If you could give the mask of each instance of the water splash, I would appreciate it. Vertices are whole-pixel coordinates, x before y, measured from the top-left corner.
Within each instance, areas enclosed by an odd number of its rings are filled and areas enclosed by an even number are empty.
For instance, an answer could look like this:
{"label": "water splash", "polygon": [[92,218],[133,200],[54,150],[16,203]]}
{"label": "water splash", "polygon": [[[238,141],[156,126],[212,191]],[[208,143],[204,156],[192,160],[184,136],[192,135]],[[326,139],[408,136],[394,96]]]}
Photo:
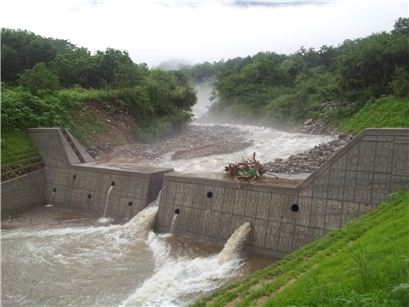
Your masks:
{"label": "water splash", "polygon": [[249,234],[251,230],[251,225],[248,221],[236,229],[234,233],[233,233],[225,244],[223,250],[218,254],[217,259],[219,263],[223,264],[238,256],[238,253]]}
{"label": "water splash", "polygon": [[178,219],[178,214],[174,214],[174,217],[173,215],[170,227],[169,232],[170,233],[172,234],[174,232],[174,228],[176,223],[177,217]]}
{"label": "water splash", "polygon": [[122,226],[121,229],[124,233],[130,236],[137,236],[140,238],[145,238],[148,233],[151,229],[155,221],[158,211],[158,206],[149,206],[141,211],[133,218],[127,223]]}
{"label": "water splash", "polygon": [[[150,277],[155,267],[155,262],[146,240],[146,234],[151,227],[157,212],[157,207],[153,206],[143,210],[128,223],[124,225],[94,226],[40,229],[20,229],[2,230],[2,245],[3,249],[2,262],[2,273],[7,281],[2,285],[9,295],[3,303],[6,307],[18,305],[19,296],[24,295],[27,305],[71,306],[117,306],[135,286],[131,281],[137,284]],[[28,281],[24,276],[32,276]]]}
{"label": "water splash", "polygon": [[226,243],[223,249],[219,254],[207,257],[199,257],[191,259],[183,257],[174,258],[170,257],[169,251],[164,243],[165,238],[151,234],[148,243],[150,247],[153,251],[156,259],[160,259],[160,266],[156,266],[156,272],[148,279],[130,296],[122,302],[121,306],[187,306],[195,301],[201,296],[219,287],[228,280],[236,276],[238,271],[242,264],[242,261],[239,256],[239,252],[251,229],[250,223],[245,223],[235,231]]}
{"label": "water splash", "polygon": [[54,188],[50,199],[50,203],[45,205],[45,207],[53,207],[53,200],[55,196],[56,191]]}
{"label": "water splash", "polygon": [[[5,275],[9,283],[8,287],[10,295],[8,301],[12,306],[17,300],[19,295],[26,295],[28,289],[37,289],[26,297],[33,305],[40,305],[46,299],[48,305],[86,305],[93,306],[110,305],[139,306],[184,306],[195,302],[199,297],[212,291],[238,275],[243,262],[239,255],[240,248],[249,231],[250,224],[246,223],[234,232],[219,254],[197,257],[187,256],[181,257],[179,252],[174,253],[170,235],[155,234],[151,229],[158,212],[159,195],[157,199],[124,225],[94,226],[35,230],[31,229],[18,229],[2,232],[2,243],[5,251],[4,262]],[[34,278],[29,284],[23,283],[21,279],[11,277],[24,275],[40,276],[44,286],[38,287],[39,281]],[[68,294],[63,290],[72,284],[75,275],[75,289],[82,289]],[[104,292],[104,296],[94,294]],[[50,293],[56,294],[50,297]]]}
{"label": "water splash", "polygon": [[98,223],[104,224],[112,222],[112,220],[111,218],[107,218],[106,216],[109,203],[110,196],[114,187],[113,183],[109,188],[106,195],[105,204],[104,208],[103,217],[99,219],[98,218]]}
{"label": "water splash", "polygon": [[[241,160],[242,157],[246,157],[256,152],[258,159],[263,162],[273,161],[276,158],[286,158],[292,155],[309,149],[321,143],[329,142],[335,138],[332,136],[314,135],[308,134],[284,132],[272,128],[259,126],[231,124],[220,124],[220,126],[238,129],[238,133],[242,132],[245,136],[245,141],[253,143],[253,145],[243,150],[226,154],[219,154],[189,159],[184,159],[168,161],[167,160],[157,161],[153,163],[147,163],[153,166],[170,167],[174,168],[176,172],[191,173],[208,173],[210,169],[218,172],[222,171],[226,163]],[[214,124],[192,123],[192,125],[209,126],[214,126]]]}

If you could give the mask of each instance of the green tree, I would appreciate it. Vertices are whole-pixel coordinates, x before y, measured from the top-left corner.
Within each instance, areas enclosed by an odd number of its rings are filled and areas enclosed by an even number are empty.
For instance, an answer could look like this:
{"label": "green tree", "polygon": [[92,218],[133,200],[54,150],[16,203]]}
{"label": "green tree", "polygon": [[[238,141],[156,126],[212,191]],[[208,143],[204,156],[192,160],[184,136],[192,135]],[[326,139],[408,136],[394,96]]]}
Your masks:
{"label": "green tree", "polygon": [[395,96],[409,97],[409,67],[396,67],[393,79],[390,84],[392,91]]}
{"label": "green tree", "polygon": [[60,85],[58,75],[54,72],[47,68],[46,63],[38,63],[31,69],[27,69],[23,74],[19,75],[19,84],[31,91],[32,93],[36,93],[42,90],[54,90],[58,89]]}
{"label": "green tree", "polygon": [[14,83],[18,78],[18,74],[22,73],[27,69],[32,68],[37,63],[43,62],[48,63],[54,59],[58,52],[68,48],[69,49],[73,48],[73,45],[66,40],[61,40],[42,37],[31,32],[23,30],[14,30],[5,28],[1,28],[1,47],[2,81],[10,83]]}
{"label": "green tree", "polygon": [[396,34],[400,34],[409,35],[409,18],[405,18],[401,17],[396,21],[394,25],[394,30],[393,28],[392,33]]}

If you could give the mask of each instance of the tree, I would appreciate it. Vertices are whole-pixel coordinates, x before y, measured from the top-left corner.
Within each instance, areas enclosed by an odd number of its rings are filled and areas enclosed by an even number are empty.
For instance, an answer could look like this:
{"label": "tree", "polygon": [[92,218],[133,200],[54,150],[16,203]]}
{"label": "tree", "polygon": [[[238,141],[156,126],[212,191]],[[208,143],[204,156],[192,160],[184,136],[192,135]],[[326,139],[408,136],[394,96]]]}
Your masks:
{"label": "tree", "polygon": [[2,43],[1,47],[2,77],[2,81],[12,83],[18,79],[18,74],[24,73],[24,70],[32,68],[37,63],[41,62],[48,63],[53,60],[60,51],[67,49],[72,49],[74,46],[66,40],[62,40],[49,38],[45,38],[28,31],[7,29],[8,28],[1,28],[1,39]]}
{"label": "tree", "polygon": [[394,25],[394,30],[393,28],[392,33],[397,34],[402,34],[409,35],[409,18],[405,18],[401,17],[396,21]]}
{"label": "tree", "polygon": [[32,93],[36,93],[41,90],[54,90],[58,89],[60,85],[58,75],[54,72],[47,68],[46,64],[41,62],[37,64],[31,69],[27,69],[24,73],[19,75],[19,84],[31,91]]}

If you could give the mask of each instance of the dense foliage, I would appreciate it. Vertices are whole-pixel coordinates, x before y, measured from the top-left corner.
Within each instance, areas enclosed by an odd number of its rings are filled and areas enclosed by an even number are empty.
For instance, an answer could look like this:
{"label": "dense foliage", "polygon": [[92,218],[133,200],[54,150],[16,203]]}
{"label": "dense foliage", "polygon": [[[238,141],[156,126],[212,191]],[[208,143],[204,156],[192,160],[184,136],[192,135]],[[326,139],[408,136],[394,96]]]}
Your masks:
{"label": "dense foliage", "polygon": [[[401,18],[395,24],[394,31],[374,34],[364,38],[346,41],[338,47],[323,46],[318,50],[301,48],[297,53],[286,56],[270,52],[262,52],[250,57],[232,59],[222,63],[213,63],[213,69],[217,74],[216,89],[216,101],[212,109],[214,114],[230,115],[236,117],[252,118],[291,122],[317,117],[335,120],[353,114],[366,104],[383,95],[408,96],[409,90],[409,18]],[[204,69],[196,65],[195,75],[212,71],[207,65]]]}
{"label": "dense foliage", "polygon": [[[45,38],[26,31],[6,29],[2,29],[2,79],[4,83],[2,93],[2,131],[9,131],[31,127],[66,126],[73,125],[70,117],[73,110],[81,108],[87,102],[111,103],[118,105],[126,112],[134,116],[141,132],[145,137],[156,136],[166,133],[190,119],[191,115],[190,110],[196,101],[196,94],[183,73],[157,70],[149,70],[146,64],[135,64],[126,52],[109,48],[92,54],[85,48],[78,47],[67,41]],[[157,123],[159,128],[152,127],[153,122]],[[148,132],[144,132],[145,127]]]}

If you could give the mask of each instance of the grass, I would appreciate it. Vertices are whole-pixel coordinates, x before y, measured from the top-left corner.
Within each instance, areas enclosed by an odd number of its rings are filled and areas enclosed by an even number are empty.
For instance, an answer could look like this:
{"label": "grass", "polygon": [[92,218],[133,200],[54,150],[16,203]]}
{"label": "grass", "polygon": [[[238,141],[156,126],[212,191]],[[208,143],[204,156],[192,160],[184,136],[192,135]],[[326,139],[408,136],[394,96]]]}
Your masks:
{"label": "grass", "polygon": [[243,281],[218,290],[212,295],[197,302],[195,306],[356,306],[409,306],[409,191],[396,193],[391,200],[381,205],[374,211],[356,220],[343,229],[332,231],[321,239],[310,244],[284,258],[271,266],[257,272]]}
{"label": "grass", "polygon": [[340,126],[341,130],[350,133],[356,134],[367,128],[409,128],[409,98],[399,98],[391,96],[388,96],[377,99],[377,100],[368,102],[363,109],[349,117],[341,121]]}
{"label": "grass", "polygon": [[70,115],[64,123],[64,127],[68,129],[77,139],[81,144],[88,144],[94,135],[101,135],[108,134],[111,129],[109,125],[106,120],[107,120],[108,115],[104,114],[100,114],[93,111],[91,112],[84,108],[85,111],[80,111],[78,110],[70,112]]}
{"label": "grass", "polygon": [[4,165],[27,159],[33,158],[38,156],[38,153],[26,132],[18,131],[11,131],[9,132],[2,132],[1,139],[1,165]]}

